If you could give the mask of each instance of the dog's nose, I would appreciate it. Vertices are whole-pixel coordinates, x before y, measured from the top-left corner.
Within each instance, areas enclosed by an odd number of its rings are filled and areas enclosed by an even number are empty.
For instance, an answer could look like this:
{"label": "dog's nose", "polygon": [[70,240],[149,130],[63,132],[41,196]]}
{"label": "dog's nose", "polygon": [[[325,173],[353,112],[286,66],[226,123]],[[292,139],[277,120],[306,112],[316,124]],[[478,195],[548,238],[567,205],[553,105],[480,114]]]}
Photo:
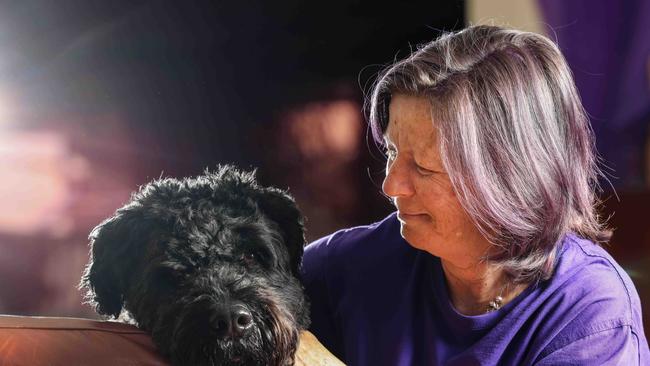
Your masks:
{"label": "dog's nose", "polygon": [[233,308],[233,329],[235,334],[241,335],[248,331],[252,327],[253,323],[253,318],[251,313],[245,307],[241,306],[239,307]]}
{"label": "dog's nose", "polygon": [[225,307],[214,312],[211,317],[211,325],[219,338],[234,337],[240,337],[247,333],[252,327],[254,322],[252,314],[247,308],[239,304],[228,307]]}

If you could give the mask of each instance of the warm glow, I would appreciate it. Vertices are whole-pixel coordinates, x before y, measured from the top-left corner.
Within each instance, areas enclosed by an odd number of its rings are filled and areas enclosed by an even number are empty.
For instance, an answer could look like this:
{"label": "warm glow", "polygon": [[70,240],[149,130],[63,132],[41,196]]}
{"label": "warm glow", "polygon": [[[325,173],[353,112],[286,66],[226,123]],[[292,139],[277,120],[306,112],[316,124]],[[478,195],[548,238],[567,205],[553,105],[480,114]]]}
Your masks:
{"label": "warm glow", "polygon": [[63,236],[72,229],[73,222],[66,214],[66,207],[71,199],[70,182],[71,176],[80,175],[79,170],[88,169],[82,158],[74,155],[68,150],[67,140],[62,136],[54,132],[20,131],[5,130],[0,135],[0,182],[0,200],[3,204],[0,208],[0,232],[24,235],[42,232],[57,236]]}
{"label": "warm glow", "polygon": [[347,100],[310,103],[291,112],[288,117],[289,127],[291,135],[303,156],[309,158],[329,156],[331,158],[340,158],[345,160],[354,158],[357,154],[361,127],[360,107],[357,103]]}

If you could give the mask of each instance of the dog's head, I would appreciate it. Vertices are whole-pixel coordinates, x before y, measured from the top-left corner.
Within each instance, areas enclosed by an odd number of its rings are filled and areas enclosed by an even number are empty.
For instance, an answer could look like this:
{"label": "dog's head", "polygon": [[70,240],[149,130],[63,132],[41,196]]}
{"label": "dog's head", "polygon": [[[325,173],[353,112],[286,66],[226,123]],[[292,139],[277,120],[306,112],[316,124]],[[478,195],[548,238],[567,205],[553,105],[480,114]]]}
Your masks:
{"label": "dog's head", "polygon": [[292,198],[285,191],[258,186],[252,173],[242,173],[228,165],[198,177],[181,180],[166,178],[145,185],[114,216],[104,221],[91,232],[91,259],[83,275],[81,286],[88,290],[88,300],[100,314],[115,318],[124,313],[136,321],[138,326],[149,332],[160,351],[177,364],[216,365],[238,364],[253,365],[291,365],[300,331],[308,326],[308,308],[298,278],[304,242],[303,219]]}

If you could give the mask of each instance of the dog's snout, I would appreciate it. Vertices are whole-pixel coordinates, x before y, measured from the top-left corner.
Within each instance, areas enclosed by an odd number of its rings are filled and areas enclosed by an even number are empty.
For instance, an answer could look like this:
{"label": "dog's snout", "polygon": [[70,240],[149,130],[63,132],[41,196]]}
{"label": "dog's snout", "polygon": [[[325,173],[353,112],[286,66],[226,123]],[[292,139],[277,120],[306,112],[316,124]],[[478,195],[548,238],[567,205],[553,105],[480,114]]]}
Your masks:
{"label": "dog's snout", "polygon": [[223,338],[230,337],[234,338],[243,336],[251,329],[254,323],[253,317],[250,311],[245,306],[238,304],[227,307],[222,307],[213,313],[210,319],[211,325],[219,338]]}

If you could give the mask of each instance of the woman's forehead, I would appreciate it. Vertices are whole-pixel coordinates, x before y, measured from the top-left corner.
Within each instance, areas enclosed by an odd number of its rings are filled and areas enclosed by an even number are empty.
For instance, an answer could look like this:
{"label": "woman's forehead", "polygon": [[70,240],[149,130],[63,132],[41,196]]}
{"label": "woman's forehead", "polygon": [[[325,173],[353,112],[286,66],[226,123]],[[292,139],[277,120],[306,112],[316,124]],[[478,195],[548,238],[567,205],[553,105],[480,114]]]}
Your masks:
{"label": "woman's forehead", "polygon": [[396,146],[404,152],[410,152],[418,160],[436,165],[440,164],[440,158],[438,134],[431,117],[431,107],[429,101],[425,97],[407,96],[398,95],[397,97],[392,99],[388,125],[384,135],[384,140],[387,145]]}
{"label": "woman's forehead", "polygon": [[408,99],[394,99],[391,103],[391,107],[389,115],[389,122],[386,130],[384,134],[384,139],[396,143],[398,139],[406,139],[411,144],[418,142],[422,142],[428,145],[437,142],[438,135],[431,116],[431,109],[427,99],[420,97],[410,97],[409,95]]}
{"label": "woman's forehead", "polygon": [[411,118],[422,119],[430,119],[431,103],[427,97],[402,94],[396,94],[391,97],[389,108],[389,118],[396,116],[407,116]]}

